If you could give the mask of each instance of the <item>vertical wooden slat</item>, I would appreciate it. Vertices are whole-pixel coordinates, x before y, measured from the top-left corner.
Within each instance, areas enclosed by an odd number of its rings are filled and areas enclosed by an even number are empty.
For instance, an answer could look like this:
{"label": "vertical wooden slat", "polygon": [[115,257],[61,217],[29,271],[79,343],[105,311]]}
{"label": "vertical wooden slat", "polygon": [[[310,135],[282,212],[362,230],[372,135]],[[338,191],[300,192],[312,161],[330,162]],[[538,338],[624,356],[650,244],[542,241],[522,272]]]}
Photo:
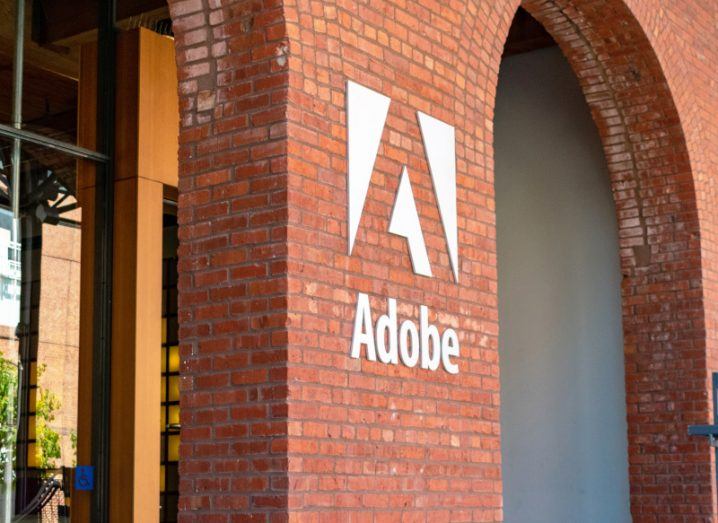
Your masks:
{"label": "vertical wooden slat", "polygon": [[115,157],[115,222],[113,296],[112,393],[110,472],[112,488],[110,495],[111,521],[137,521],[150,522],[159,520],[160,459],[160,431],[162,242],[163,184],[177,184],[178,106],[173,42],[144,28],[121,34],[118,40],[118,65]]}
{"label": "vertical wooden slat", "polygon": [[[80,293],[79,356],[78,374],[77,461],[78,465],[87,465],[91,464],[93,345],[94,274],[95,234],[95,165],[92,161],[80,160],[77,165],[78,175],[77,183],[78,191],[78,200],[82,209],[81,236]],[[78,89],[78,145],[92,149],[96,148],[96,112],[97,52],[95,44],[84,44],[81,50],[80,78]],[[90,491],[75,491],[71,501],[71,518],[73,523],[90,521]]]}
{"label": "vertical wooden slat", "polygon": [[177,72],[173,39],[143,29],[139,31],[140,47],[139,85],[138,156],[138,171],[140,176],[155,180],[174,187],[178,186],[178,147],[179,125],[179,105],[177,83]]}
{"label": "vertical wooden slat", "polygon": [[[177,186],[177,141],[179,124],[173,40],[142,29],[122,34],[118,38],[113,269],[113,293],[110,446],[110,521],[134,521],[151,522],[159,520],[161,339],[163,193],[165,186]],[[80,201],[83,207],[80,385],[78,407],[78,465],[89,464],[91,459],[92,343],[94,228],[94,167],[83,162],[79,168]],[[86,147],[95,146],[96,49],[88,44],[83,53],[80,87],[79,142]],[[72,521],[89,521],[89,493],[74,492]]]}
{"label": "vertical wooden slat", "polygon": [[140,178],[130,178],[116,182],[115,189],[115,228],[114,245],[112,363],[110,466],[111,491],[110,496],[111,521],[157,521],[159,517],[160,429],[161,332],[162,252],[162,183]]}

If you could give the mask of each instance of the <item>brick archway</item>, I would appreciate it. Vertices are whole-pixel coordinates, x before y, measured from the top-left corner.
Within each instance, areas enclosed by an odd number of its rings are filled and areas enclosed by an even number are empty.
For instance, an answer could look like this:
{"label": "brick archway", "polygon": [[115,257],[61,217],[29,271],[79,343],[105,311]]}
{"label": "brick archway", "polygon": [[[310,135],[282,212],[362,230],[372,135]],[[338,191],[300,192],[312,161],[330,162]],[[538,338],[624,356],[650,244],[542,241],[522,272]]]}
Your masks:
{"label": "brick archway", "polygon": [[700,230],[692,171],[680,118],[657,56],[640,25],[623,1],[599,0],[572,1],[554,0],[525,0],[521,5],[552,34],[577,75],[603,143],[618,217],[622,283],[624,345],[629,448],[629,471],[632,513],[635,521],[654,521],[658,515],[678,518],[714,515],[711,452],[704,442],[687,437],[687,424],[709,419],[710,405],[706,389],[708,366],[702,290]]}
{"label": "brick archway", "polygon": [[[357,520],[404,517],[408,520],[501,521],[496,286],[492,137],[493,107],[502,47],[520,0],[345,1],[170,0],[180,81],[180,329],[182,368],[181,521],[227,521],[238,513],[259,521],[283,521],[294,515],[309,520],[343,521],[349,511]],[[649,12],[660,3],[653,0],[529,0],[523,5],[558,41],[580,79],[604,143],[621,225],[621,244],[632,511],[636,521],[708,519],[714,512],[711,452],[705,443],[686,438],[686,424],[710,418],[699,229],[692,174],[681,122],[657,56],[627,2]],[[347,363],[346,346],[357,289],[431,303],[462,335],[461,381]],[[345,256],[345,132],[344,85],[351,78],[391,97],[395,110],[369,197],[372,215],[360,237],[356,257]],[[456,126],[461,286],[450,281],[441,230],[413,114],[419,109]],[[386,240],[384,226],[396,180],[396,158],[410,164],[432,264],[438,267],[435,280],[415,279],[401,244]],[[386,490],[405,489],[395,500]]]}

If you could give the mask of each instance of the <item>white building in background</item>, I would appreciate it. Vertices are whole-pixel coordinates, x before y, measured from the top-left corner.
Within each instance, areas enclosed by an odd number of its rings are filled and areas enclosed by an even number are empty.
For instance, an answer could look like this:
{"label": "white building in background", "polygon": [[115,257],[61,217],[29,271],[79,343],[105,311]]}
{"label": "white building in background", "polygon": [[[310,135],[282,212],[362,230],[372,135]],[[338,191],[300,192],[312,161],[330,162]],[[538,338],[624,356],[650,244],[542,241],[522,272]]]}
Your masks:
{"label": "white building in background", "polygon": [[19,258],[20,250],[19,244],[11,241],[12,217],[7,211],[0,209],[0,325],[15,327],[19,320],[19,307],[21,274]]}

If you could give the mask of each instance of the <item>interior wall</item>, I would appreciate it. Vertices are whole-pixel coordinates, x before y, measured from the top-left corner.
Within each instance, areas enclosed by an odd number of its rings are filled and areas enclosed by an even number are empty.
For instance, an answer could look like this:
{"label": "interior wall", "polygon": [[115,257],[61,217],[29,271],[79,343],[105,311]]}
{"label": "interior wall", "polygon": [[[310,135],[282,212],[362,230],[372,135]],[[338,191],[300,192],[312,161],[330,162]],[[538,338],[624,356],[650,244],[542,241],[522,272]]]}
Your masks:
{"label": "interior wall", "polygon": [[599,137],[576,79],[559,50],[555,47],[505,58],[501,66],[495,117],[495,170],[499,295],[502,448],[505,522],[630,522],[627,453],[627,439],[617,223],[607,169]]}

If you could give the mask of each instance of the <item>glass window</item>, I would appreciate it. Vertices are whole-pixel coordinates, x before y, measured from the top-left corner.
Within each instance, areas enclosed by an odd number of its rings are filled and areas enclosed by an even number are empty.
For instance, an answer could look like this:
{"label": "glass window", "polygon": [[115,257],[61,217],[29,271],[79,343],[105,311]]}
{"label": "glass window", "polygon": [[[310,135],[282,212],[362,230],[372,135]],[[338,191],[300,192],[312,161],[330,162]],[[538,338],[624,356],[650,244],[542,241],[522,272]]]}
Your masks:
{"label": "glass window", "polygon": [[[12,240],[12,214],[8,207],[0,207],[0,339],[15,342],[14,330],[19,320],[20,281],[19,244]],[[7,193],[7,186],[0,185],[0,191]],[[0,349],[5,353],[8,347],[0,344]]]}
{"label": "glass window", "polygon": [[160,521],[169,523],[177,521],[178,492],[179,431],[180,427],[179,408],[179,380],[180,362],[178,342],[177,305],[177,231],[176,216],[165,213],[163,237],[163,279],[162,324],[161,436],[161,478],[160,483],[161,493],[160,497],[161,513]]}
{"label": "glass window", "polygon": [[[102,190],[88,197],[87,180],[106,183],[112,159],[94,147],[103,141],[95,137],[109,120],[108,98],[95,95],[114,71],[106,59],[115,52],[110,39],[98,42],[99,36],[144,26],[166,36],[172,34],[165,1],[116,1],[117,21],[99,27],[100,7],[111,3],[0,0],[0,67],[8,73],[0,76],[0,523],[5,523],[21,514],[29,520],[61,521],[78,509],[79,492],[72,492],[76,465],[95,465],[96,488],[108,492],[107,465],[88,451],[81,461],[83,450],[109,444],[108,412],[83,420],[81,414],[101,396],[111,370],[109,357],[91,369],[92,379],[80,381],[80,332],[95,334],[110,309],[110,300],[96,300],[81,319],[80,280],[91,288],[101,288],[102,266],[82,259],[83,229],[95,240],[95,230],[111,225],[112,215],[98,218],[109,205],[103,205]],[[157,379],[161,386],[161,489],[158,505],[162,521],[177,521],[179,438],[179,360],[177,314],[177,223],[173,205],[165,215],[164,232],[162,334],[162,367]],[[85,338],[83,349],[107,357],[110,335]],[[91,505],[89,494],[83,498],[83,519],[94,521],[107,513],[106,506]],[[95,243],[92,256],[112,258],[112,250]],[[16,6],[20,6],[20,27],[15,24]],[[14,58],[17,49],[21,50],[19,63]],[[111,129],[106,143],[114,143]]]}
{"label": "glass window", "polygon": [[[61,152],[30,143],[22,143],[17,171],[13,170],[12,140],[0,138],[0,260],[0,411],[2,442],[0,465],[2,469],[2,521],[9,521],[10,515],[41,515],[43,520],[67,513],[66,478],[76,462],[79,331],[79,311],[81,223],[82,216],[76,196],[77,161]],[[11,208],[13,174],[18,171],[20,175],[19,219],[16,233]],[[17,233],[20,241],[12,241]]]}
{"label": "glass window", "polygon": [[[72,471],[77,462],[79,332],[82,213],[78,199],[78,158],[102,159],[103,155],[77,146],[81,42],[68,41],[54,46],[39,42],[33,21],[43,2],[0,1],[0,66],[8,72],[0,77],[0,145],[0,438],[0,523],[22,515],[24,520],[57,521],[69,515]],[[20,14],[24,31],[16,31],[16,14]],[[20,49],[22,59],[16,63],[13,55]],[[94,116],[84,124],[96,126]],[[26,9],[18,13],[18,5]]]}

